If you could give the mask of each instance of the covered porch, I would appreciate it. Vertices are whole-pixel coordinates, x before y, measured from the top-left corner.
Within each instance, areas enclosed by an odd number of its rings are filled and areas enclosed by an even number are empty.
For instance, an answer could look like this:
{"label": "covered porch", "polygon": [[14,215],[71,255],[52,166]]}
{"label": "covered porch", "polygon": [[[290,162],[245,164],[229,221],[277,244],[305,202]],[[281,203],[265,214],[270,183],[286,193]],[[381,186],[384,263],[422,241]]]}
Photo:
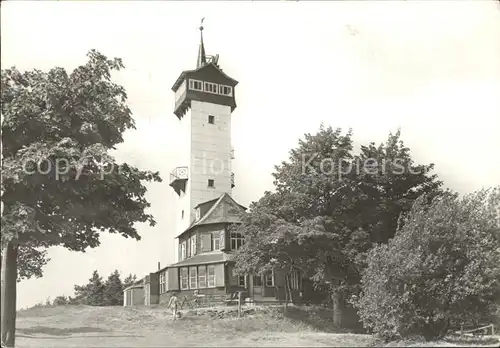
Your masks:
{"label": "covered porch", "polygon": [[[264,274],[258,274],[241,276],[233,275],[230,286],[239,288],[240,291],[244,291],[244,298],[245,302],[283,302],[287,300],[292,301],[300,301],[302,298],[302,288],[303,286],[299,271],[294,271],[290,276],[289,294],[286,296],[285,276],[285,272],[279,269],[275,269]],[[228,273],[232,275],[232,266],[228,266]]]}

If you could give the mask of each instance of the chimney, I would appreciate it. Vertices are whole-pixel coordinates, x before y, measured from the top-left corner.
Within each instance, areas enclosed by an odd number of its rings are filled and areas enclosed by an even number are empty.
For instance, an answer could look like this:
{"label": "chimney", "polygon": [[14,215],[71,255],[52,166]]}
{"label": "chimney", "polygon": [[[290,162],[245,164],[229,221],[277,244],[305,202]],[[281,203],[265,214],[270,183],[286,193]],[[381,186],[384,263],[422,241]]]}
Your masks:
{"label": "chimney", "polygon": [[160,264],[160,262],[158,262],[158,271],[161,269]]}

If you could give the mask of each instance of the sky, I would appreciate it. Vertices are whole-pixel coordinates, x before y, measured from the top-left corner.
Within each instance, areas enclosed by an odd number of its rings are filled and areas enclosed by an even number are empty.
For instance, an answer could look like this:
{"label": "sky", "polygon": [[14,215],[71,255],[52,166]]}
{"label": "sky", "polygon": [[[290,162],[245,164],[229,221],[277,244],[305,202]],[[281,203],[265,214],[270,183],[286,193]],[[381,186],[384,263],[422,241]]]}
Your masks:
{"label": "sky", "polygon": [[500,166],[497,153],[500,145],[500,1],[408,1],[352,2],[328,1],[224,2],[83,2],[49,2],[7,1],[2,3],[1,68],[14,66],[22,70],[35,68],[45,70],[58,66],[71,70],[84,63],[89,49],[96,49],[108,57],[121,57],[127,69],[114,75],[114,80],[126,88],[137,129],[127,132],[115,155],[117,159],[145,169],[159,170],[165,182],[148,185],[147,197],[152,205],[150,211],[157,221],[157,226],[137,225],[142,240],[137,241],[103,233],[100,246],[83,253],[71,252],[59,247],[49,249],[50,263],[44,268],[44,278],[24,281],[18,285],[18,308],[24,308],[60,295],[72,295],[74,284],[85,284],[95,269],[106,278],[116,268],[123,274],[134,273],[140,277],[174,261],[173,249],[175,192],[168,186],[168,174],[176,165],[176,150],[179,139],[179,120],[173,115],[174,95],[170,88],[181,72],[195,67],[198,48],[200,19],[204,16],[204,40],[207,54],[220,56],[219,63],[226,73],[237,80],[237,106],[232,117],[232,140],[236,158],[233,164],[236,181],[232,196],[245,207],[272,187],[273,166],[286,159],[289,151],[305,133],[317,131],[321,123],[345,129],[353,128],[356,143],[383,142],[390,132],[401,127],[403,139],[418,163],[435,163],[436,171],[447,187],[462,193],[500,184]]}

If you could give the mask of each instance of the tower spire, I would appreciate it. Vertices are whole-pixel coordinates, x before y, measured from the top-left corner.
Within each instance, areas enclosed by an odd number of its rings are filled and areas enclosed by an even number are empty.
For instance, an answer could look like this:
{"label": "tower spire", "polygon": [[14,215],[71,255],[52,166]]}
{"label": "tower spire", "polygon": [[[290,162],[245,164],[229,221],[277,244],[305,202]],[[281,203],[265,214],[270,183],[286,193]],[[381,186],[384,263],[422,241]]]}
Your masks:
{"label": "tower spire", "polygon": [[197,69],[201,67],[206,64],[206,57],[204,45],[203,40],[203,24],[204,18],[201,19],[201,24],[199,28],[200,32],[200,42],[198,55],[197,64]]}

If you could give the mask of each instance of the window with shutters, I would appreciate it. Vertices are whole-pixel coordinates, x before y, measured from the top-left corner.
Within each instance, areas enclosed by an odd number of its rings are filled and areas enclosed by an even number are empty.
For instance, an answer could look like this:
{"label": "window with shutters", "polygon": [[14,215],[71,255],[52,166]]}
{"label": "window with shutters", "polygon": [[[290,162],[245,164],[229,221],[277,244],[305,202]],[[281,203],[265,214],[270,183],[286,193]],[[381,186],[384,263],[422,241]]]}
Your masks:
{"label": "window with shutters", "polygon": [[180,277],[180,286],[181,290],[184,290],[189,289],[188,280],[188,268],[184,267],[183,267],[179,269]]}
{"label": "window with shutters", "polygon": [[216,282],[215,281],[215,266],[211,265],[210,264],[207,268],[208,278],[207,287],[215,287]]}
{"label": "window with shutters", "polygon": [[189,288],[191,289],[195,289],[198,287],[197,280],[197,271],[196,267],[190,267],[189,270]]}
{"label": "window with shutters", "polygon": [[199,288],[205,288],[206,286],[206,266],[199,266],[198,273],[198,284]]}
{"label": "window with shutters", "polygon": [[245,276],[238,276],[237,283],[238,286],[241,287],[245,287]]}

